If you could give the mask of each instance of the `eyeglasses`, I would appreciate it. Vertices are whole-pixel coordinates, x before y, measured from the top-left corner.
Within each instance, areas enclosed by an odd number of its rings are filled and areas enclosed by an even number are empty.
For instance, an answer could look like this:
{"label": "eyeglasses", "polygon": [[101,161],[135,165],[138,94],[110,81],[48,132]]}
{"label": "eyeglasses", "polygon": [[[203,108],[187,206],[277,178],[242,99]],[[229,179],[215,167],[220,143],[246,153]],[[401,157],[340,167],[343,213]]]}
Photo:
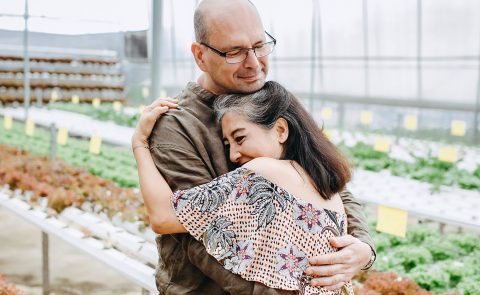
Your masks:
{"label": "eyeglasses", "polygon": [[263,43],[251,48],[246,48],[236,49],[225,52],[223,52],[203,42],[199,43],[205,46],[220,56],[224,57],[227,63],[232,64],[240,63],[247,59],[249,51],[252,49],[256,57],[263,57],[268,55],[273,52],[274,48],[276,44],[276,39],[267,32],[265,31],[267,36],[273,40]]}

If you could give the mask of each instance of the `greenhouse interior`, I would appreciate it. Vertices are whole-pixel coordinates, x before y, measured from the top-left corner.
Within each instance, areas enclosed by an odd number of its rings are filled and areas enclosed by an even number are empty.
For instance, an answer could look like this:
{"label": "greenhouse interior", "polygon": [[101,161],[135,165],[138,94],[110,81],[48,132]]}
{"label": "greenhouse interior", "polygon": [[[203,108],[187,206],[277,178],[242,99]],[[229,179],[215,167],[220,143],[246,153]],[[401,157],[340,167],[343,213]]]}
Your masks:
{"label": "greenhouse interior", "polygon": [[[0,3],[0,295],[39,294],[272,294],[289,291],[294,294],[425,295],[480,295],[480,0],[309,0],[287,1],[263,0],[122,0],[13,0]],[[283,149],[292,141],[274,141],[284,152],[273,157],[261,146],[269,137],[253,142],[261,152],[249,157],[247,144],[228,134],[227,113],[214,121],[213,99],[267,96],[265,81],[275,81],[287,92],[289,111],[298,100],[310,119],[295,114],[292,120],[316,122],[299,131],[307,142],[295,137],[302,151],[318,151],[314,164]],[[154,173],[167,187],[173,208],[157,208],[146,183]],[[133,141],[157,109],[152,104],[169,105],[164,121],[157,122],[148,141],[136,146]],[[250,171],[244,178],[254,182],[250,191],[233,181],[230,188],[248,191],[218,195],[215,190],[225,189],[216,179]],[[340,181],[329,162],[327,145],[344,158],[352,175]],[[155,209],[170,213],[183,232],[157,226]],[[231,124],[249,123],[262,132],[275,132],[250,118],[240,99],[235,109],[242,119]],[[293,167],[315,198],[312,204],[291,179],[283,179]],[[278,247],[289,244],[289,255],[263,249],[269,240],[280,240]],[[197,266],[192,243],[198,243],[211,265]],[[288,217],[291,209],[294,217],[284,232],[267,228]],[[287,137],[294,127],[283,112],[271,124],[287,123]],[[191,87],[212,98],[212,104],[194,108],[202,99]],[[224,287],[226,274],[238,276],[238,285]],[[327,244],[328,252],[323,254],[324,245],[308,244],[312,235]],[[144,159],[145,154],[156,169],[147,176]],[[318,255],[337,258],[323,263],[309,259]],[[238,290],[248,284],[262,285],[260,291]],[[326,174],[312,174],[309,165],[322,166]],[[189,192],[206,188],[195,196],[175,192],[179,187]],[[340,246],[330,245],[332,236],[349,242]],[[260,218],[247,237],[246,224]],[[294,213],[306,201],[311,211]],[[208,270],[220,266],[222,280]],[[192,271],[199,280],[198,286],[187,278]],[[343,215],[330,208],[335,200]],[[252,188],[269,182],[259,193]],[[167,246],[176,248],[159,258]],[[226,220],[228,214],[248,214]],[[189,261],[171,258],[175,252]],[[344,199],[343,191],[351,192],[349,202]],[[217,141],[223,152],[208,144]],[[285,160],[292,165],[277,170]],[[237,228],[238,234],[220,227]],[[201,173],[216,170],[204,179]],[[286,261],[286,266],[279,265],[279,256]],[[259,83],[258,88],[240,88]],[[328,198],[320,191],[328,187]],[[266,175],[262,182],[253,176]]]}

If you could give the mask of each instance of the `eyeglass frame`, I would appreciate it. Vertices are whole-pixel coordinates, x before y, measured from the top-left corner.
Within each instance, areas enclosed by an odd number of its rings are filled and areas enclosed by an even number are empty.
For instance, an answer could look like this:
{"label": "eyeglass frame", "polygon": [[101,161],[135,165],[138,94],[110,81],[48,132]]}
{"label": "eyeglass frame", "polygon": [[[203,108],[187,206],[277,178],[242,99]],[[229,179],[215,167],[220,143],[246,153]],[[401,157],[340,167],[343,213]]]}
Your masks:
{"label": "eyeglass frame", "polygon": [[[273,47],[271,52],[263,56],[262,57],[266,56],[273,52],[273,49],[276,45],[276,39],[266,31],[264,31],[268,37],[272,39],[271,41],[265,42],[261,44],[262,45],[257,47],[245,48],[235,49],[224,52],[217,49],[203,42],[200,42],[201,45],[205,46],[210,49],[218,55],[223,57],[224,58],[226,63],[231,64],[235,64],[240,63],[244,61],[248,58],[248,51],[253,50],[254,53],[256,57],[257,57],[255,49],[256,49],[266,44],[274,42],[273,43]],[[246,58],[241,61],[233,63],[229,63],[227,60],[227,54],[230,52],[235,51],[238,50],[247,50],[247,54]]]}

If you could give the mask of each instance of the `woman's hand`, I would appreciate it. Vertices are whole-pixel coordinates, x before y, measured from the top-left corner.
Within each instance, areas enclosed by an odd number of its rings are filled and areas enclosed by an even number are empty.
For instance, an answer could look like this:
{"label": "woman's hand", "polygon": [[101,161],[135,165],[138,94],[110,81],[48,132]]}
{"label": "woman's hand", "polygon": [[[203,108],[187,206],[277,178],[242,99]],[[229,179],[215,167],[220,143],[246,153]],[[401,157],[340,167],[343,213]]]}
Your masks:
{"label": "woman's hand", "polygon": [[136,128],[132,137],[132,147],[140,145],[148,146],[148,139],[157,120],[161,115],[168,111],[169,108],[176,108],[178,105],[178,100],[169,98],[158,98],[151,104],[146,107],[142,113],[138,122]]}

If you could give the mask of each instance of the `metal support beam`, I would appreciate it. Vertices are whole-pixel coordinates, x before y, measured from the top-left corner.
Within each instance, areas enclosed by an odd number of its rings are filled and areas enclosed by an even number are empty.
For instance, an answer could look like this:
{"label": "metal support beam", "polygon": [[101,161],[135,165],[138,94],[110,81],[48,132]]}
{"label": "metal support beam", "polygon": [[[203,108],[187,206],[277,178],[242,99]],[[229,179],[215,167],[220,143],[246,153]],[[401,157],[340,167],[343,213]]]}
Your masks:
{"label": "metal support beam", "polygon": [[[50,287],[49,264],[49,241],[48,234],[42,231],[42,275],[43,295],[50,295]],[[56,127],[54,123],[50,127],[50,161],[54,161],[56,157]]]}
{"label": "metal support beam", "polygon": [[43,90],[40,88],[36,88],[35,92],[36,100],[37,107],[41,107],[43,103]]}
{"label": "metal support beam", "polygon": [[417,0],[417,100],[421,101],[423,96],[422,77],[422,0]]}
{"label": "metal support beam", "polygon": [[[361,96],[347,95],[335,93],[314,93],[314,99],[321,99],[326,101],[337,102],[362,104],[402,107],[408,107],[420,109],[425,109],[468,112],[469,113],[475,112],[475,103],[462,103],[451,101],[443,101],[423,100],[419,102],[418,101],[394,97],[380,97],[372,96],[365,98],[362,94]],[[294,95],[301,98],[308,98],[310,94],[307,92],[295,92]]]}
{"label": "metal support beam", "polygon": [[55,125],[55,124],[52,123],[50,126],[50,161],[51,161],[55,160],[56,156],[57,146],[56,137],[57,129]]}
{"label": "metal support beam", "polygon": [[[474,117],[473,128],[473,143],[476,144],[480,142],[479,129],[480,117],[479,119],[480,107],[480,54],[478,57],[478,61],[477,86],[477,91],[476,104]],[[479,42],[479,53],[480,51],[480,40]]]}
{"label": "metal support beam", "polygon": [[364,70],[364,93],[365,97],[369,97],[370,96],[369,89],[370,91],[369,83],[370,85],[369,78],[369,49],[368,42],[369,44],[368,31],[368,0],[363,0],[363,36]]}
{"label": "metal support beam", "polygon": [[[318,65],[319,75],[320,91],[324,93],[324,74],[323,69],[324,71],[323,58],[324,58],[323,53],[323,39],[322,28],[322,24],[321,11],[322,13],[321,4],[320,0],[318,0],[317,5],[317,26],[318,46],[318,50],[317,48],[318,56]],[[323,104],[323,99],[322,102]]]}
{"label": "metal support beam", "polygon": [[28,113],[30,105],[30,68],[29,59],[28,36],[28,19],[29,15],[28,8],[28,0],[25,0],[24,26],[23,39],[23,47],[24,69],[23,75],[24,81],[23,85],[24,93],[24,98],[25,120],[29,119],[28,118]]}
{"label": "metal support beam", "polygon": [[[191,56],[189,60],[191,64],[190,65],[191,76],[190,79],[191,81],[195,81],[195,74],[196,66],[195,59],[192,57]],[[195,0],[195,10],[199,3],[199,0]],[[195,33],[194,35],[192,40],[195,40]],[[180,58],[180,63],[182,60],[182,58]]]}
{"label": "metal support beam", "polygon": [[[278,68],[278,59],[275,55],[275,53],[269,58],[270,60],[270,68],[274,69],[273,70],[273,75],[270,75],[270,78],[275,81],[279,80],[277,79],[279,71]],[[276,36],[276,33],[274,23],[275,22],[271,21],[270,26],[270,33],[273,35],[271,36]]]}
{"label": "metal support beam", "polygon": [[[417,69],[417,102],[420,104],[423,100],[423,91],[422,68],[422,0],[417,0],[417,55],[416,59],[417,59],[416,63]],[[419,111],[417,118],[417,128],[421,130],[422,120],[421,111]]]}
{"label": "metal support beam", "polygon": [[152,49],[151,72],[150,99],[152,101],[160,96],[160,92],[163,86],[162,83],[162,51],[163,21],[163,0],[152,0]]}
{"label": "metal support beam", "polygon": [[49,295],[50,293],[49,268],[49,243],[48,234],[42,231],[42,275],[43,295]]}
{"label": "metal support beam", "polygon": [[314,109],[314,102],[315,82],[315,62],[316,38],[316,11],[315,6],[316,0],[312,0],[312,5],[311,28],[311,38],[310,71],[310,88],[309,93],[310,91],[309,100],[309,110],[312,115],[313,115]]}
{"label": "metal support beam", "polygon": [[171,20],[170,27],[170,37],[171,47],[172,53],[171,51],[172,61],[173,71],[175,83],[177,85],[179,84],[178,73],[178,69],[176,49],[176,43],[175,22],[175,14],[174,5],[175,1],[171,1],[170,4],[170,16]]}

